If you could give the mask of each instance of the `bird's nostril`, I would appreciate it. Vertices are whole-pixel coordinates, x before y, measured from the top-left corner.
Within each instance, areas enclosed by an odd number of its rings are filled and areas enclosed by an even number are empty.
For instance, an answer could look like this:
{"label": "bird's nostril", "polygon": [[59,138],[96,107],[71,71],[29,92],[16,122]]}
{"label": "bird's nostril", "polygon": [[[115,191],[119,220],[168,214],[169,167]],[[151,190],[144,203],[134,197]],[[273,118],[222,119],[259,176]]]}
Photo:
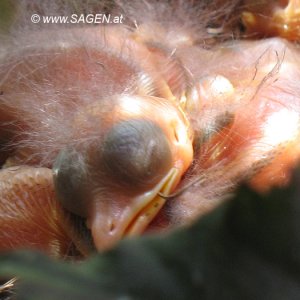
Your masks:
{"label": "bird's nostril", "polygon": [[114,222],[111,222],[109,228],[109,232],[111,233],[115,230],[116,226]]}
{"label": "bird's nostril", "polygon": [[179,142],[179,137],[178,133],[176,129],[174,129],[174,135],[176,142]]}

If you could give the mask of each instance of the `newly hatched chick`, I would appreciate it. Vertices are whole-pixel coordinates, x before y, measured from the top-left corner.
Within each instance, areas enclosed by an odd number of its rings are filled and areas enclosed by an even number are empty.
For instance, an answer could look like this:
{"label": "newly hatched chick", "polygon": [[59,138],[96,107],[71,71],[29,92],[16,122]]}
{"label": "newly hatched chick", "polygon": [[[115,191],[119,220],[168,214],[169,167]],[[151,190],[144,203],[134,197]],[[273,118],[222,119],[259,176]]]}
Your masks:
{"label": "newly hatched chick", "polygon": [[[215,13],[215,5],[186,3],[179,1],[167,2],[120,4],[112,10],[116,15],[124,13],[125,24],[59,28],[34,31],[34,26],[24,33],[20,28],[3,47],[1,63],[0,84],[1,137],[5,144],[5,149],[12,149],[1,173],[0,223],[5,225],[6,230],[0,232],[1,249],[24,247],[35,247],[57,256],[76,255],[88,255],[92,247],[88,238],[90,229],[93,245],[100,251],[111,248],[123,237],[138,235],[146,231],[159,231],[190,223],[225,199],[241,180],[249,179],[256,190],[265,191],[273,186],[287,183],[291,168],[299,158],[299,118],[300,102],[298,97],[299,51],[296,46],[279,38],[257,41],[241,41],[229,39],[223,34],[222,42],[217,42],[209,29],[213,19],[217,23],[223,20],[221,13]],[[41,242],[22,232],[31,232],[35,226],[45,234]],[[15,211],[25,208],[33,216],[40,215],[32,227],[32,218],[25,219]],[[226,16],[230,16],[236,3],[225,5]],[[46,205],[52,219],[41,217],[48,214],[39,209]],[[16,228],[23,228],[17,235]],[[32,207],[33,202],[39,205]]]}

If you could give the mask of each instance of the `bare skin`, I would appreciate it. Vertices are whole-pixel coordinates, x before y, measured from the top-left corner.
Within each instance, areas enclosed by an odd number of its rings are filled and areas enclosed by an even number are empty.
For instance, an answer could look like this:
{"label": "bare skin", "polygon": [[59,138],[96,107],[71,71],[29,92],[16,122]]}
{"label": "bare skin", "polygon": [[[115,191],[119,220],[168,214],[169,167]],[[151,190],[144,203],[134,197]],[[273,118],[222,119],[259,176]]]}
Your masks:
{"label": "bare skin", "polygon": [[[70,247],[84,257],[92,251],[90,246],[74,228],[76,222],[83,221],[90,232],[95,247],[99,252],[111,248],[122,238],[139,235],[147,231],[160,231],[188,224],[214,207],[243,180],[248,180],[255,189],[265,192],[274,186],[288,184],[291,168],[297,163],[299,156],[299,124],[300,102],[298,89],[300,56],[298,47],[280,37],[256,41],[227,41],[207,49],[187,30],[170,32],[159,23],[146,23],[130,30],[125,26],[100,26],[35,33],[34,43],[29,34],[22,43],[23,47],[7,53],[1,64],[0,79],[1,139],[11,147],[3,155],[6,161],[1,171],[0,206],[3,215],[0,220],[7,228],[2,233],[0,249],[4,250],[22,247],[37,248],[55,256],[68,255]],[[29,235],[19,233],[15,228],[25,228],[32,232],[37,225],[44,235],[40,242]],[[32,228],[30,218],[25,223],[18,203],[23,203],[30,215],[39,217]],[[7,203],[13,203],[17,212],[13,218],[6,211]],[[27,207],[31,202],[38,205]],[[48,207],[43,212],[40,207]]]}

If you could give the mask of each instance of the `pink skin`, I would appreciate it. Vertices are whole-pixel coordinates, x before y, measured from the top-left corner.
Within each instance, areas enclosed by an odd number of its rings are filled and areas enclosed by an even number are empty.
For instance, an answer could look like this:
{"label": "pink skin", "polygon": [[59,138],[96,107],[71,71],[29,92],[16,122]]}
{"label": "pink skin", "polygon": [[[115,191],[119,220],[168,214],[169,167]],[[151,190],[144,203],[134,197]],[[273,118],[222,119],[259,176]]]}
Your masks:
{"label": "pink skin", "polygon": [[[252,177],[251,184],[260,191],[266,191],[275,185],[283,185],[287,183],[290,177],[290,170],[297,162],[299,158],[299,119],[300,108],[298,80],[300,76],[300,61],[299,50],[289,42],[278,38],[260,41],[231,42],[214,51],[208,51],[201,49],[194,49],[194,53],[186,49],[180,52],[181,58],[190,69],[195,78],[203,78],[217,74],[228,78],[234,87],[234,91],[217,100],[213,99],[207,102],[204,96],[203,102],[198,108],[201,118],[193,118],[193,126],[202,128],[211,122],[212,116],[228,112],[234,114],[234,120],[225,128],[215,135],[203,145],[198,155],[199,160],[191,174],[203,179],[174,200],[172,204],[173,218],[180,223],[189,218],[193,219],[215,206],[222,197],[217,197],[229,188],[235,180]],[[183,180],[182,186],[188,184],[189,180]],[[195,66],[195,60],[201,68]],[[182,209],[186,214],[179,213]],[[210,87],[203,85],[204,89]]]}
{"label": "pink skin", "polygon": [[[82,189],[90,191],[83,201],[84,211],[70,210],[84,217],[99,251],[110,248],[132,228],[138,216],[127,213],[143,193],[152,190],[152,185],[142,192],[118,186],[117,182],[105,182],[106,186],[100,186],[98,179],[103,179],[103,175],[95,165],[95,145],[102,141],[115,123],[137,117],[152,121],[161,128],[170,146],[171,163],[166,170],[156,175],[163,178],[172,167],[180,171],[169,192],[177,194],[161,208],[158,215],[146,223],[147,231],[154,231],[189,223],[215,206],[225,198],[227,192],[245,178],[251,178],[251,183],[258,191],[265,191],[275,185],[285,185],[288,181],[291,168],[299,158],[299,121],[300,105],[299,76],[300,53],[296,46],[280,38],[276,38],[259,41],[232,41],[207,49],[195,44],[194,32],[183,29],[171,32],[156,23],[148,23],[134,31],[122,26],[92,27],[42,32],[29,35],[21,41],[22,47],[8,52],[0,67],[1,136],[12,140],[14,152],[7,165],[29,164],[33,167],[52,167],[59,152],[70,147],[83,155],[85,173],[89,174]],[[0,190],[0,207],[4,209],[9,201],[24,201],[23,196],[13,192],[4,194],[6,181]],[[68,242],[78,243],[78,239],[71,230],[67,230]],[[14,222],[10,226],[5,219],[8,235],[14,236]],[[20,242],[26,247],[33,247],[29,237]],[[126,224],[115,234],[112,239],[112,229],[118,228],[119,224]],[[132,110],[132,104],[136,101],[142,110]],[[52,181],[47,170],[45,176],[51,186]],[[65,237],[56,237],[59,243],[65,243]],[[149,206],[147,202],[139,212],[143,213]],[[154,28],[159,33],[157,41],[153,32]],[[47,249],[51,248],[44,245],[37,248]],[[53,208],[57,205],[53,196]],[[2,169],[2,174],[9,171]]]}

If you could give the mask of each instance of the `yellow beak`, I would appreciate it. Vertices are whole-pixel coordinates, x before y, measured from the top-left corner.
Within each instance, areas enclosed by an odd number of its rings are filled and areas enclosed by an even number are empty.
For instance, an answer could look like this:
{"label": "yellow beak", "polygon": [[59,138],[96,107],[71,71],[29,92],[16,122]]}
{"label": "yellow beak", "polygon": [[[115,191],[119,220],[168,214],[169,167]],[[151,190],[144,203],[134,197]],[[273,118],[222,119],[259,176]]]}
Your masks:
{"label": "yellow beak", "polygon": [[166,202],[165,198],[159,196],[159,192],[165,195],[169,195],[174,189],[178,183],[182,175],[182,170],[173,167],[164,178],[152,189],[127,201],[113,201],[109,203],[102,201],[93,201],[98,204],[92,209],[93,213],[89,219],[87,224],[91,231],[96,248],[100,251],[106,250],[112,247],[121,239],[125,237],[131,237],[139,235],[144,232],[147,227],[156,216]]}

